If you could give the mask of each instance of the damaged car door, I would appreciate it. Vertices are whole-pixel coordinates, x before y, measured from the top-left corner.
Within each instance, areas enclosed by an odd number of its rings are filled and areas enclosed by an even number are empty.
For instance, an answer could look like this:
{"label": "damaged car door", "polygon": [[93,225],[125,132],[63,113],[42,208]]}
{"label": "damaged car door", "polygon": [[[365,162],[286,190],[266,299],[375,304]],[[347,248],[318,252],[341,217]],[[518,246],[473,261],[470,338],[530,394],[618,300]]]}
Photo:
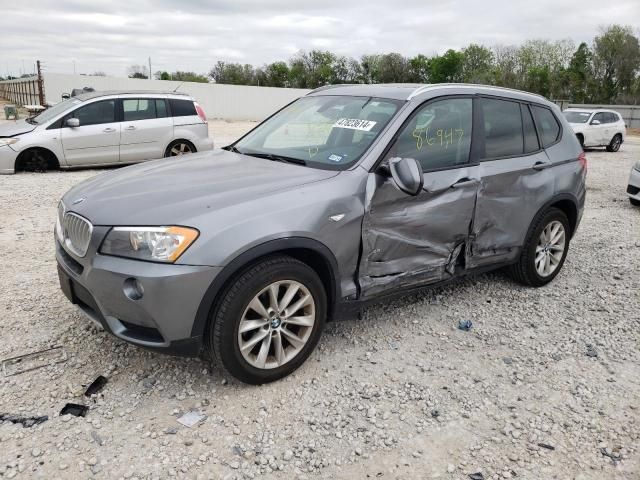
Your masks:
{"label": "damaged car door", "polygon": [[[362,296],[368,298],[384,291],[443,281],[457,274],[463,261],[471,227],[479,179],[479,167],[471,158],[473,103],[472,97],[456,96],[428,101],[417,108],[395,135],[375,172],[369,174],[362,231],[362,252],[358,277]],[[393,158],[412,158],[418,161],[423,170],[424,186],[415,197],[401,191],[389,174],[389,160]]]}

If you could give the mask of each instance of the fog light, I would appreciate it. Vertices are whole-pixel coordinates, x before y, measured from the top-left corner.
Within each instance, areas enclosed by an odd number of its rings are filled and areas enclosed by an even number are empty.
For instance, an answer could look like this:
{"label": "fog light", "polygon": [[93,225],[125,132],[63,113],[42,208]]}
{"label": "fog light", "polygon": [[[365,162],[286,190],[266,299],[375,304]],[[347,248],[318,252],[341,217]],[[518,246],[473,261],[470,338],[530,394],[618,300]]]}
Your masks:
{"label": "fog light", "polygon": [[124,282],[123,291],[126,296],[132,300],[136,301],[142,299],[144,292],[144,288],[140,281],[135,278],[127,278]]}

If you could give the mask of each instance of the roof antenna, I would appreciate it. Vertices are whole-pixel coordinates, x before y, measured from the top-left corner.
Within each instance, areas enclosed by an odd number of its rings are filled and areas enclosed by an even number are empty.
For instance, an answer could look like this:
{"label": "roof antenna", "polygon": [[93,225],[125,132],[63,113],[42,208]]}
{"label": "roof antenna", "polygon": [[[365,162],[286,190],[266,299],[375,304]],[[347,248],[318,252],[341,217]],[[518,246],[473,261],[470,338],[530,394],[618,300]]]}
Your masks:
{"label": "roof antenna", "polygon": [[184,81],[180,83],[173,91],[174,92],[175,92],[185,83]]}

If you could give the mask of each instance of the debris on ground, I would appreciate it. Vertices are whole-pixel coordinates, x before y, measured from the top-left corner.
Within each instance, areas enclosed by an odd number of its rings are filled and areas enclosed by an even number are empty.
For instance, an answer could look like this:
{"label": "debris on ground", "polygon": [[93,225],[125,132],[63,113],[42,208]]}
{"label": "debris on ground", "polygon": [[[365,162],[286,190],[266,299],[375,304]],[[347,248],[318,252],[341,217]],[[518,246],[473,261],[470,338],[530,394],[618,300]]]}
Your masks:
{"label": "debris on ground", "polygon": [[48,420],[48,416],[23,416],[5,413],[0,413],[0,423],[6,421],[10,422],[14,424],[22,424],[25,428],[29,428],[44,422]]}
{"label": "debris on ground", "polygon": [[55,346],[47,349],[5,359],[2,362],[2,367],[5,377],[13,376],[54,364],[65,362],[67,358],[66,352],[62,346]]}
{"label": "debris on ground", "polygon": [[205,420],[207,418],[206,415],[197,410],[193,410],[184,414],[176,420],[179,422],[179,423],[189,428],[190,428]]}
{"label": "debris on ground", "polygon": [[104,387],[107,384],[108,380],[105,376],[100,375],[88,386],[84,394],[86,397],[90,397],[95,394],[99,393]]}
{"label": "debris on ground", "polygon": [[85,417],[90,407],[83,405],[71,403],[67,403],[60,412],[60,416],[65,415],[70,415],[78,417]]}
{"label": "debris on ground", "polygon": [[544,443],[538,443],[537,445],[542,448],[550,450],[555,450],[555,447],[551,445]]}
{"label": "debris on ground", "polygon": [[594,346],[591,344],[587,344],[587,346],[586,355],[593,358],[598,357],[598,353]]}
{"label": "debris on ground", "polygon": [[468,476],[470,479],[471,480],[484,480],[485,477],[484,476],[481,472],[476,472],[478,473],[473,473],[468,475]]}
{"label": "debris on ground", "polygon": [[472,327],[472,321],[468,319],[464,319],[466,320],[460,320],[458,325],[458,329],[465,331],[469,331]]}

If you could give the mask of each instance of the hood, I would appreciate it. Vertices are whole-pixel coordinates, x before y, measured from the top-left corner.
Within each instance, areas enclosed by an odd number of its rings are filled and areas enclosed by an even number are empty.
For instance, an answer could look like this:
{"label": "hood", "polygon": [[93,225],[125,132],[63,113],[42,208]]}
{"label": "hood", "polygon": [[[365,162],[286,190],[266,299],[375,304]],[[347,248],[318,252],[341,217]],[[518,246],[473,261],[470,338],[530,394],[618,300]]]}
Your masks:
{"label": "hood", "polygon": [[19,135],[33,131],[37,125],[33,125],[28,123],[24,120],[16,120],[18,121],[0,124],[0,138],[7,137],[11,137]]}
{"label": "hood", "polygon": [[148,162],[98,175],[71,189],[63,198],[66,208],[88,218],[94,225],[119,226],[136,226],[181,225],[198,227],[197,217],[205,213],[241,203],[259,202],[261,197],[336,176],[340,172],[323,170],[252,157],[221,150]]}

